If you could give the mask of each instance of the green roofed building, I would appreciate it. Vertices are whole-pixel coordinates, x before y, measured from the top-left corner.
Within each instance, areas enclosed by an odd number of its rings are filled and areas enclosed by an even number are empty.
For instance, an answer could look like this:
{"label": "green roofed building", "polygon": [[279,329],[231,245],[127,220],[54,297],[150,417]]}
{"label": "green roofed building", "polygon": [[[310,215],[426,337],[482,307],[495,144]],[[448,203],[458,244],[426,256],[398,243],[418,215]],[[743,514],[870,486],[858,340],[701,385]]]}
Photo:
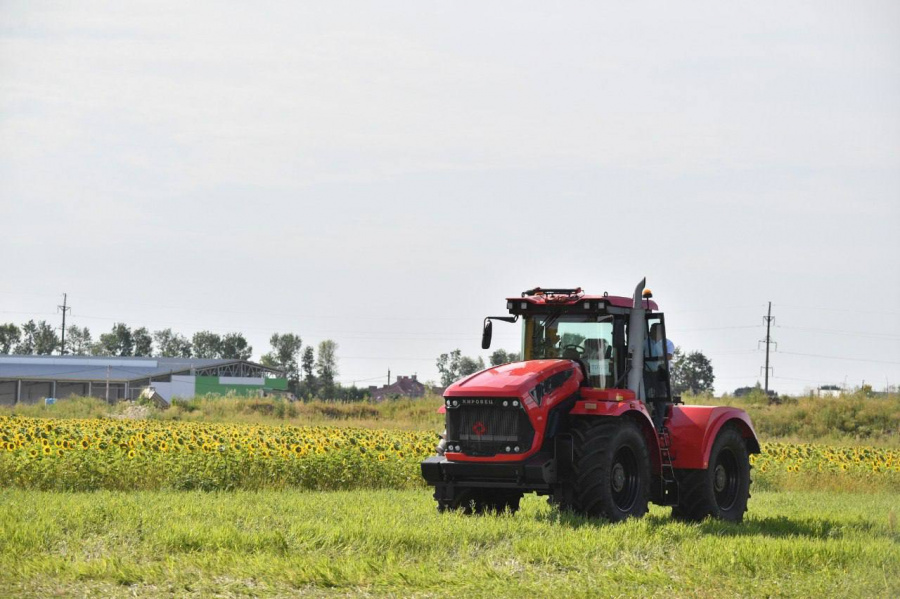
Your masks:
{"label": "green roofed building", "polygon": [[99,397],[110,402],[136,399],[148,387],[169,403],[175,397],[187,398],[209,394],[237,394],[249,396],[278,394],[288,395],[287,379],[284,372],[249,361],[221,359],[79,356],[13,356],[0,356],[0,405],[10,405],[18,403],[38,403],[47,398],[63,398],[74,395]]}

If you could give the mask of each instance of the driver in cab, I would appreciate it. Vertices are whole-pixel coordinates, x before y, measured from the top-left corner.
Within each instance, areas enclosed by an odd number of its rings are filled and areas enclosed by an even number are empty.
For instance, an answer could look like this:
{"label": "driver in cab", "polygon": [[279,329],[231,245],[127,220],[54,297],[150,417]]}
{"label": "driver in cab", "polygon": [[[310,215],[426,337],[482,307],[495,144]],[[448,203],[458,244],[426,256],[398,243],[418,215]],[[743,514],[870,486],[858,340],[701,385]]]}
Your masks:
{"label": "driver in cab", "polygon": [[649,333],[649,338],[644,341],[644,352],[646,369],[654,372],[664,368],[664,360],[671,361],[675,350],[674,344],[671,340],[663,338],[663,331],[658,323],[651,325]]}

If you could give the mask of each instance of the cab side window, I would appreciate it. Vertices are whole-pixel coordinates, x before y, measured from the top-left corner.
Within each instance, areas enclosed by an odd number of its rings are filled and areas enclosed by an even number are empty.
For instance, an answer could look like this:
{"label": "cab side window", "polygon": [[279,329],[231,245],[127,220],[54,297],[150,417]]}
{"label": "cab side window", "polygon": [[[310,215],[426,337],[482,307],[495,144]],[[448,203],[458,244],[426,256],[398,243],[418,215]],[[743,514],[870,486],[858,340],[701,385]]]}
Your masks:
{"label": "cab side window", "polygon": [[643,351],[644,357],[644,387],[648,399],[662,399],[669,400],[671,396],[669,385],[669,361],[674,351],[674,344],[666,338],[664,321],[661,315],[653,315],[646,320],[647,328],[645,335]]}

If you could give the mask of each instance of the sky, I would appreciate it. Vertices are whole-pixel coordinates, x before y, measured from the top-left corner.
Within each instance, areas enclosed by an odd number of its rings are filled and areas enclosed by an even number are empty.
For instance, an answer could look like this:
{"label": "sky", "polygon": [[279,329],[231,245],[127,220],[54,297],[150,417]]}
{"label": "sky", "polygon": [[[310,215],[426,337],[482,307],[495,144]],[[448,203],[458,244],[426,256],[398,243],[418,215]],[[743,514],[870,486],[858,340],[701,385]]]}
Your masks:
{"label": "sky", "polygon": [[[438,381],[435,358],[454,349],[479,356],[482,317],[505,313],[505,299],[533,286],[581,286],[589,293],[629,295],[643,276],[666,316],[669,337],[685,351],[700,350],[713,361],[717,393],[762,381],[764,314],[772,301],[772,389],[795,394],[822,384],[887,386],[900,383],[900,8],[897,2],[612,3],[480,2],[54,2],[0,1],[0,322],[61,319],[56,307],[68,293],[69,323],[89,327],[96,338],[117,322],[184,333],[242,331],[260,356],[273,332],[295,332],[309,345],[330,337],[337,342],[341,382],[381,385],[388,373]],[[493,348],[519,349],[518,326],[496,323]]]}

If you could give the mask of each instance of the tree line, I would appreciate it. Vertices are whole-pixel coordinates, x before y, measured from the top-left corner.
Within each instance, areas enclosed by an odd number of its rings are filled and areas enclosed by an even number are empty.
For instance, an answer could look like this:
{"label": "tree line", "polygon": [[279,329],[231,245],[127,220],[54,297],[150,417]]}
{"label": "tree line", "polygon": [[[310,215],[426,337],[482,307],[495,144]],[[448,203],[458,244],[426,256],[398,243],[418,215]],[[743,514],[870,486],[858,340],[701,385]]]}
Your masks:
{"label": "tree line", "polygon": [[[675,351],[670,367],[670,382],[673,394],[678,395],[689,392],[693,394],[712,393],[714,381],[713,367],[709,359],[700,351],[684,352],[679,346]],[[441,377],[441,384],[445,387],[465,377],[484,369],[486,364],[481,356],[475,358],[462,355],[461,350],[457,349],[448,353],[442,354],[437,358],[436,365]],[[495,366],[519,360],[519,353],[498,349],[489,356],[490,365]]]}
{"label": "tree line", "polygon": [[207,331],[196,332],[190,339],[168,328],[151,332],[145,327],[132,328],[124,323],[115,323],[110,331],[101,334],[95,341],[89,327],[67,326],[65,333],[65,347],[56,328],[45,321],[30,320],[19,327],[13,323],[0,325],[0,354],[37,355],[63,354],[81,356],[218,358],[248,360],[252,354],[252,348],[241,333],[229,333],[221,335]]}
{"label": "tree line", "polygon": [[[436,361],[436,365],[441,377],[441,386],[446,387],[458,380],[484,369],[486,364],[481,356],[474,358],[462,355],[461,350],[457,349],[447,353],[441,354]],[[519,353],[498,349],[490,354],[489,361],[491,366],[497,366],[519,360]]]}
{"label": "tree line", "polygon": [[[0,324],[0,354],[35,355],[61,354],[81,356],[152,357],[249,360],[254,350],[241,332],[219,334],[206,330],[197,332],[190,339],[168,328],[151,332],[145,327],[132,328],[124,323],[115,323],[109,332],[103,333],[95,340],[89,328],[72,325],[66,327],[65,348],[56,329],[45,321],[30,320],[20,326],[13,323]],[[270,351],[262,355],[260,361],[262,365],[284,371],[288,380],[289,390],[299,397],[317,397],[329,399],[362,399],[366,393],[354,386],[343,387],[336,380],[339,373],[337,352],[339,345],[333,340],[322,340],[316,348],[303,345],[300,335],[292,333],[274,333],[270,338]]]}

